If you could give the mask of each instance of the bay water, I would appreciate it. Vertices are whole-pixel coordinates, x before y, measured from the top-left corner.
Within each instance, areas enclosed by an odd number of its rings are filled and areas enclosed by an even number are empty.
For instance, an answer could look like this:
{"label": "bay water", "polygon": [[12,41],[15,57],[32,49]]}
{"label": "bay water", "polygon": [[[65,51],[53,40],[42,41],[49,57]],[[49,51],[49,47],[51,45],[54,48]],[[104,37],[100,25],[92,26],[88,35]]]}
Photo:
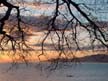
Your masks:
{"label": "bay water", "polygon": [[[65,68],[64,68],[65,66],[54,70],[53,71],[49,71],[46,69],[43,70],[32,66],[26,66],[22,64],[23,65],[19,65],[22,67],[17,67],[16,69],[16,66],[15,66],[11,68],[11,65],[8,63],[1,63],[0,66],[0,81],[108,81],[108,64],[106,63],[83,63],[75,65],[73,63],[72,66],[68,66]],[[35,64],[30,64],[33,65]],[[71,63],[69,64],[71,65]]]}

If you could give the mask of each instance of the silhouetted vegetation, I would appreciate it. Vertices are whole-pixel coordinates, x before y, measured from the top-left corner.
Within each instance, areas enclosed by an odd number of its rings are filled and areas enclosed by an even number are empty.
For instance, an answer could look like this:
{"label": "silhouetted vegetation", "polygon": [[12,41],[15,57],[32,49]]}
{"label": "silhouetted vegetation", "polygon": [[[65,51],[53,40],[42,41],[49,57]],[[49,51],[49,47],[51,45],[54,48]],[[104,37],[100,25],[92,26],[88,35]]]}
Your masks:
{"label": "silhouetted vegetation", "polygon": [[[7,7],[5,14],[4,13],[2,18],[1,16],[0,23],[0,35],[1,33],[0,40],[0,46],[1,50],[10,49],[14,51],[14,52],[18,51],[23,53],[19,54],[19,55],[24,62],[28,62],[26,59],[27,53],[28,53],[26,49],[34,49],[29,47],[26,42],[26,36],[28,32],[26,30],[27,26],[32,25],[30,26],[35,26],[35,22],[36,24],[37,22],[38,26],[43,27],[43,30],[46,30],[45,36],[43,38],[41,44],[41,54],[38,55],[39,60],[41,56],[46,56],[46,52],[45,47],[46,42],[50,37],[51,44],[55,50],[58,54],[57,61],[54,62],[57,63],[58,63],[62,56],[66,58],[68,61],[69,54],[72,59],[71,61],[73,61],[77,58],[73,52],[75,51],[81,51],[83,48],[80,43],[79,34],[83,32],[84,31],[86,31],[88,35],[88,39],[90,40],[89,48],[94,49],[95,47],[95,46],[100,46],[107,50],[108,46],[108,42],[107,31],[108,30],[107,25],[100,25],[99,23],[103,21],[93,20],[91,13],[86,12],[81,6],[81,5],[85,8],[89,10],[90,10],[84,3],[80,4],[76,2],[73,0],[51,0],[51,2],[45,2],[41,3],[41,1],[36,2],[35,1],[33,5],[37,5],[38,3],[38,6],[44,4],[50,4],[50,5],[54,4],[54,11],[52,15],[50,16],[43,16],[44,18],[44,21],[42,17],[39,17],[40,21],[41,20],[40,22],[36,21],[32,21],[30,24],[26,23],[25,18],[21,16],[20,11],[20,6],[17,6],[6,0],[0,0],[0,5]],[[14,26],[10,26],[6,28],[6,22],[13,22],[10,20],[14,20],[16,22],[11,24]],[[79,15],[86,21],[83,21],[76,15],[74,13],[73,9],[75,9],[77,13],[81,14]],[[14,8],[16,11],[16,12],[13,18],[11,17],[12,15],[11,13]],[[9,20],[10,16],[12,19]],[[97,42],[100,44],[96,45],[97,43]],[[62,12],[65,11],[66,11],[66,13]],[[86,57],[84,58],[88,58],[90,57]],[[19,5],[21,3],[20,1]],[[82,42],[84,40],[83,38]],[[69,31],[68,33],[66,32]],[[26,55],[25,53],[26,50]],[[43,25],[44,23],[44,27]],[[25,28],[24,26],[25,24]],[[73,50],[74,47],[74,51]],[[83,57],[82,59],[84,59]]]}
{"label": "silhouetted vegetation", "polygon": [[104,54],[96,54],[98,55],[93,55],[82,57],[72,59],[60,58],[59,60],[57,59],[52,59],[48,61],[52,61],[53,62],[58,60],[60,62],[81,62],[79,63],[83,62],[87,62],[98,63],[108,63],[108,55]]}

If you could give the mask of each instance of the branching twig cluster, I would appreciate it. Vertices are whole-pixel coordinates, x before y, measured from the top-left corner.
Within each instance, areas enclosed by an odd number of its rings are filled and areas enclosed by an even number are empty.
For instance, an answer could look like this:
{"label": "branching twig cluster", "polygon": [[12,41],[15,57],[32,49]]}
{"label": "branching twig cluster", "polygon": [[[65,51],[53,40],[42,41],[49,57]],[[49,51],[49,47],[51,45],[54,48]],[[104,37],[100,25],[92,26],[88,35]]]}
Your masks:
{"label": "branching twig cluster", "polygon": [[[2,4],[8,8],[5,14],[0,20],[0,33],[2,36],[1,35],[0,46],[3,51],[6,45],[7,48],[10,43],[11,46],[13,51],[15,51],[18,47],[20,50],[21,47],[26,46],[25,40],[24,37],[24,32],[22,28],[21,27],[21,22],[20,11],[18,6],[15,6],[11,4],[8,2],[6,1],[8,0],[0,0],[0,6]],[[17,29],[15,32],[16,27],[8,27],[11,29],[6,30],[5,28],[5,24],[7,20],[8,22],[10,15],[11,17],[11,13],[14,8],[15,8],[17,12],[16,16],[17,22]],[[20,33],[16,35],[18,36],[16,36],[13,35],[13,37],[11,34],[14,30],[14,33],[17,31]],[[17,37],[21,38],[19,39],[22,39],[17,41],[15,37],[19,38]]]}
{"label": "branching twig cluster", "polygon": [[[2,51],[6,51],[4,52],[8,51],[8,55],[12,57],[13,59],[14,57],[13,62],[16,63],[15,58],[16,60],[16,55],[17,57],[17,61],[18,59],[24,61],[25,63],[27,62],[26,57],[28,53],[27,53],[27,49],[28,47],[26,43],[25,36],[25,29],[22,28],[21,25],[23,22],[21,19],[20,11],[19,6],[15,6],[7,1],[8,0],[0,0],[0,5],[2,5],[8,8],[7,9],[7,10],[3,17],[0,19],[0,50]],[[16,11],[16,18],[14,19],[15,18],[9,19],[12,17],[12,13],[11,15],[13,9],[17,10]],[[11,21],[9,20],[13,20],[13,21],[15,20],[15,23],[9,24]],[[25,54],[26,51],[27,54]]]}
{"label": "branching twig cluster", "polygon": [[[72,0],[54,0],[55,2],[54,4],[56,5],[55,8],[54,14],[48,24],[48,31],[46,35],[45,36],[45,37],[42,42],[42,54],[40,55],[43,55],[45,50],[44,47],[44,45],[46,41],[50,36],[53,45],[56,51],[58,51],[59,54],[57,59],[53,62],[58,62],[55,64],[57,64],[61,57],[64,57],[68,59],[68,54],[71,54],[71,56],[74,60],[76,58],[74,54],[73,55],[73,51],[78,50],[76,51],[81,50],[81,45],[79,43],[80,41],[78,37],[78,33],[82,31],[79,31],[80,27],[81,28],[85,30],[90,34],[88,35],[90,40],[91,40],[91,46],[94,45],[94,42],[98,41],[107,48],[108,48],[108,38],[106,37],[105,36],[105,31],[101,30],[102,26],[100,25],[98,25],[97,21],[92,20],[92,18],[90,16],[91,12],[88,16],[88,13],[86,12],[80,7],[81,4],[78,4]],[[74,12],[73,7],[80,15],[81,18],[82,16],[85,20],[85,22],[84,22],[74,14]],[[66,23],[61,29],[59,28],[58,28],[59,19],[63,19],[59,21],[61,21]],[[68,10],[67,11],[67,12],[69,15],[70,16],[65,15],[60,8],[62,7],[60,6],[65,6],[62,8],[66,9],[64,11]],[[84,7],[88,9],[88,8],[89,7],[85,6]],[[84,6],[86,4],[83,4]],[[56,41],[56,42],[54,41],[55,39]],[[54,66],[56,67],[56,65]]]}

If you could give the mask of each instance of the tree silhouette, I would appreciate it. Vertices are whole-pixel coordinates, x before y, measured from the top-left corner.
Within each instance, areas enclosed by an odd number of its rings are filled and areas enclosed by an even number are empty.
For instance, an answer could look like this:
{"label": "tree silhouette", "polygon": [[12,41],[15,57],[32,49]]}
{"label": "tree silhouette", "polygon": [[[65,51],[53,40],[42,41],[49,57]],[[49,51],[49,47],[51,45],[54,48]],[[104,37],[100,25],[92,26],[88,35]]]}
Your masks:
{"label": "tree silhouette", "polygon": [[[81,50],[81,48],[79,42],[78,33],[81,32],[78,28],[82,28],[83,29],[89,33],[89,40],[91,40],[91,47],[93,46],[95,41],[99,41],[101,44],[107,48],[108,48],[108,38],[105,36],[107,31],[105,31],[103,30],[107,27],[101,27],[103,26],[99,24],[98,20],[93,20],[91,16],[91,13],[86,12],[81,6],[82,4],[83,6],[83,7],[89,10],[91,9],[85,4],[83,3],[78,3],[72,0],[52,0],[51,3],[44,3],[47,4],[54,4],[55,9],[54,12],[50,18],[49,22],[47,24],[47,32],[44,37],[41,44],[42,50],[42,52],[38,57],[42,56],[40,55],[45,55],[45,52],[44,45],[46,41],[50,37],[51,40],[54,48],[55,48],[55,52],[56,50],[59,54],[56,61],[54,59],[54,63],[55,61],[57,65],[58,63],[58,62],[62,56],[65,56],[66,59],[68,59],[68,54],[69,54],[73,57],[72,61],[77,57],[73,54],[73,50],[77,50],[75,51]],[[0,0],[0,4],[2,4],[8,8],[5,14],[5,16],[2,16],[4,17],[0,19],[0,34],[2,35],[0,41],[0,46],[3,51],[4,47],[3,45],[5,45],[11,42],[12,50],[15,51],[17,49],[22,50],[20,49],[24,49],[23,46],[27,47],[26,42],[25,44],[25,39],[24,32],[21,26],[22,21],[21,18],[19,6],[15,6],[7,1],[8,0]],[[14,35],[13,37],[11,34],[7,34],[7,31],[4,31],[5,28],[4,27],[5,23],[9,18],[11,16],[11,12],[13,8],[15,8],[17,12],[16,19],[17,17],[17,26],[15,27],[10,28],[11,31],[9,32],[14,32],[18,31],[21,34],[17,34],[17,37],[21,39],[19,40],[17,40]],[[80,17],[84,17],[82,18],[87,22],[83,22],[83,20],[79,19],[79,17],[78,16],[74,14],[73,7],[76,11],[76,12],[80,14]],[[59,28],[58,25],[62,24],[65,23],[62,28]],[[63,10],[64,10],[68,12],[65,14],[61,12],[65,12]],[[38,4],[40,3],[41,5],[41,1],[39,2],[38,0]],[[63,7],[63,9],[62,11],[61,7]],[[14,28],[16,31],[13,31]],[[54,41],[55,39],[56,41],[56,42]],[[25,58],[24,56],[23,60]],[[56,40],[55,38],[56,35]],[[16,27],[17,29],[15,29]],[[66,15],[67,14],[69,15]],[[67,33],[68,32],[70,33]],[[21,56],[22,58],[22,55]]]}
{"label": "tree silhouette", "polygon": [[[20,25],[21,20],[20,15],[20,11],[18,6],[15,6],[10,3],[6,0],[0,0],[0,6],[2,4],[8,8],[5,14],[0,20],[0,34],[4,35],[2,37],[1,35],[0,46],[3,51],[4,47],[3,49],[4,46],[2,45],[8,45],[9,42],[11,42],[12,50],[15,51],[18,46],[20,49],[20,44],[25,45],[24,37],[24,33]],[[17,17],[17,29],[20,34],[18,37],[20,37],[22,40],[19,42],[16,41],[18,40],[14,39],[16,38],[12,36],[6,33],[8,32],[4,31],[5,28],[4,27],[5,23],[9,18],[11,15],[12,9],[15,8],[17,12],[16,19]],[[16,29],[12,27],[11,29],[11,26],[9,31],[12,32],[13,29]]]}
{"label": "tree silhouette", "polygon": [[[108,47],[108,43],[107,45],[108,39],[106,36],[105,38],[106,31],[105,31],[101,28],[106,28],[104,27],[103,26],[99,24],[98,20],[94,20],[92,19],[90,14],[92,13],[85,12],[81,6],[82,5],[89,10],[89,7],[85,6],[87,5],[83,3],[82,4],[78,4],[78,3],[72,0],[54,0],[55,7],[55,11],[50,20],[48,24],[48,31],[45,37],[42,42],[42,55],[43,55],[45,50],[44,49],[44,44],[47,39],[50,39],[48,38],[51,34],[51,39],[55,49],[56,49],[57,52],[59,52],[59,56],[55,59],[53,61],[55,64],[55,68],[57,67],[58,63],[62,57],[63,56],[66,58],[64,59],[69,59],[69,57],[71,57],[71,61],[76,61],[77,58],[74,53],[73,50],[80,51],[81,49],[81,47],[79,43],[78,33],[81,32],[78,28],[82,28],[88,32],[89,34],[89,40],[91,40],[91,47],[95,47],[94,43],[95,41],[99,41],[101,44],[102,45],[106,47],[107,49]],[[58,18],[61,17],[64,19],[65,23],[66,23],[62,29],[58,29],[57,26],[59,25],[58,22]],[[82,21],[79,17],[74,14],[73,8],[75,8],[78,14],[79,12],[81,18],[82,16],[87,22],[87,23]],[[62,13],[61,6],[64,6],[65,8],[65,9],[69,15],[69,17],[66,15]],[[56,35],[56,41],[57,41],[55,44],[54,39],[55,39],[54,34]],[[67,36],[67,30],[71,31],[70,32]],[[53,31],[53,36],[52,34]],[[69,54],[70,56],[67,55]]]}

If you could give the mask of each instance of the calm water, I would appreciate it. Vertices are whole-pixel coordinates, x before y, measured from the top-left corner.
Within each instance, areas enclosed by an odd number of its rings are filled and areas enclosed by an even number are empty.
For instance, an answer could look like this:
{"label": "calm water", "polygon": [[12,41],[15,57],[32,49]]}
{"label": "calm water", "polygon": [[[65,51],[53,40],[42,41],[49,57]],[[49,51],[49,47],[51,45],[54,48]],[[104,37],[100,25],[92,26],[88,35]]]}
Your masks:
{"label": "calm water", "polygon": [[22,66],[17,69],[15,69],[15,68],[8,71],[7,72],[9,65],[10,64],[0,64],[0,81],[108,81],[108,64],[100,63],[102,64],[96,63],[85,63],[81,64],[73,65],[72,67],[62,68],[56,70],[52,72],[50,72],[46,70],[44,70],[42,71],[37,68],[31,67],[26,67],[22,65]]}

